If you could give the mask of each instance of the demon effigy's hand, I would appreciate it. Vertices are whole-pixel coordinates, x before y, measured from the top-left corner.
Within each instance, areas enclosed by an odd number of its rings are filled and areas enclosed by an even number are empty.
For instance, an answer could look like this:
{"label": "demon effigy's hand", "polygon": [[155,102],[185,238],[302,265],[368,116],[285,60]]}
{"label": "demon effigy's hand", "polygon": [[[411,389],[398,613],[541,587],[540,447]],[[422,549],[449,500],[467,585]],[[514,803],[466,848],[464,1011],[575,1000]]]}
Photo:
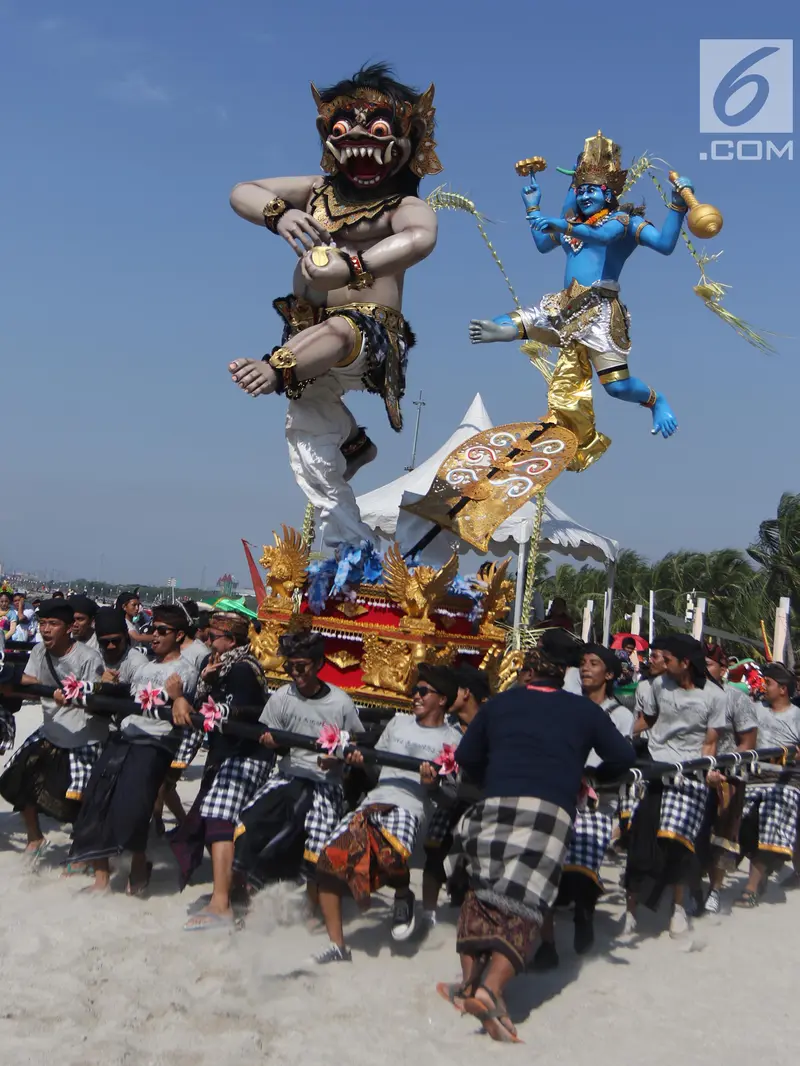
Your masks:
{"label": "demon effigy's hand", "polygon": [[287,242],[299,257],[304,256],[308,250],[321,244],[329,244],[331,240],[330,234],[326,228],[312,216],[306,212],[298,209],[289,209],[279,220],[274,231]]}
{"label": "demon effigy's hand", "polygon": [[301,259],[301,272],[304,278],[316,291],[327,292],[345,287],[351,279],[351,271],[347,261],[343,255],[336,250],[332,249],[328,253],[326,265],[319,265],[314,262],[311,251],[306,252]]}

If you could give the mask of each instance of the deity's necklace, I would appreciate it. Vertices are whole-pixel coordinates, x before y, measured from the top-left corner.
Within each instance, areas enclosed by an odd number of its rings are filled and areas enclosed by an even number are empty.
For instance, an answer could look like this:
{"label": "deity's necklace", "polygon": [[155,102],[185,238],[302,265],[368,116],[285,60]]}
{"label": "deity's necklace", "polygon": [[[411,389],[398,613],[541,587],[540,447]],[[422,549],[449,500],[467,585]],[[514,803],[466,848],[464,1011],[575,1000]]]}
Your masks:
{"label": "deity's necklace", "polygon": [[[597,227],[607,221],[610,214],[610,209],[604,208],[578,223],[575,225],[585,225],[593,227]],[[561,239],[570,246],[574,254],[579,253],[583,247],[583,241],[578,238],[571,235],[562,235]]]}

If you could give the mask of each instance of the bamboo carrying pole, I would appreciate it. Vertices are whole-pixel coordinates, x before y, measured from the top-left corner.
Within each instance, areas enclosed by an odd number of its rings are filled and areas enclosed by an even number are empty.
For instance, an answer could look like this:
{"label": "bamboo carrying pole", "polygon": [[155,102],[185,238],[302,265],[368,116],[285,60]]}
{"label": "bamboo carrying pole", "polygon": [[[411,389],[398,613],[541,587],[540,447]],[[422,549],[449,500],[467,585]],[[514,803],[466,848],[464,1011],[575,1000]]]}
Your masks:
{"label": "bamboo carrying pole", "polygon": [[538,557],[542,523],[545,503],[545,492],[543,488],[537,494],[537,502],[532,533],[529,542],[529,551],[526,568],[526,578],[522,609],[522,625],[529,625],[535,587],[535,574]]}

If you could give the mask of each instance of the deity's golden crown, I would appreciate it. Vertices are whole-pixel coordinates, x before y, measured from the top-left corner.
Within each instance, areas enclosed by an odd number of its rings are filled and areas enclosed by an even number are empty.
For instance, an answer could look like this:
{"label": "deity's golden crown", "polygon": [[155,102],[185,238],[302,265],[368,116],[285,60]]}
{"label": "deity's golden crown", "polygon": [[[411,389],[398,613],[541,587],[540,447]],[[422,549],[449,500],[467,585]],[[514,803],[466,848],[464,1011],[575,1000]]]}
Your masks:
{"label": "deity's golden crown", "polygon": [[628,171],[621,168],[621,147],[609,138],[604,137],[599,129],[596,135],[586,139],[580,162],[575,171],[574,180],[575,187],[585,184],[606,186],[618,197],[623,190]]}

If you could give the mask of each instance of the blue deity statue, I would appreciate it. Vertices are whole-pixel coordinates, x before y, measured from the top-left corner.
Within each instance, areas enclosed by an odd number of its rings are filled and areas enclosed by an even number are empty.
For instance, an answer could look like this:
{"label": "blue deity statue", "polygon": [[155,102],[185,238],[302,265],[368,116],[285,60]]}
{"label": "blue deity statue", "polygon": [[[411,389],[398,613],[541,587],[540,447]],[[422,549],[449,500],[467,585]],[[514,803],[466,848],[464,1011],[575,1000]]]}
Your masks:
{"label": "blue deity statue", "polygon": [[576,167],[568,195],[558,218],[541,212],[541,191],[533,173],[521,193],[536,249],[543,254],[562,247],[566,261],[563,291],[544,296],[540,303],[490,320],[473,320],[469,326],[471,342],[535,341],[561,350],[548,393],[549,417],[577,434],[580,448],[572,469],[584,469],[604,452],[611,441],[595,429],[591,395],[592,367],[608,395],[652,409],[653,433],[669,437],[677,429],[677,420],[666,398],[629,373],[629,312],[620,299],[620,275],[627,260],[640,245],[668,256],[676,248],[687,207],[679,191],[694,188],[687,177],[675,181],[668,214],[661,231],[643,216],[643,208],[618,202],[628,173],[620,167],[621,147],[599,133],[586,141]]}

